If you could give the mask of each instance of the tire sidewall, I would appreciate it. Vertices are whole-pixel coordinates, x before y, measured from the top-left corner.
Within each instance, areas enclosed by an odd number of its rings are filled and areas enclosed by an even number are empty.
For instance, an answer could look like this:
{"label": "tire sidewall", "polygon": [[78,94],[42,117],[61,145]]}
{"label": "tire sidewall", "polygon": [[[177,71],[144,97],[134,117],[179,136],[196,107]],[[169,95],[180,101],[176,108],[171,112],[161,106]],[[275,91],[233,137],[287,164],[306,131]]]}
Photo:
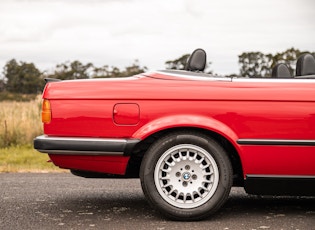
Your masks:
{"label": "tire sidewall", "polygon": [[[158,140],[156,143],[151,146],[144,158],[141,166],[140,173],[141,183],[144,193],[152,205],[163,214],[173,219],[184,220],[195,220],[200,219],[212,214],[219,208],[220,208],[227,198],[229,194],[232,182],[232,170],[230,162],[223,148],[213,140],[202,134],[198,134],[174,133]],[[154,173],[156,165],[161,156],[169,149],[179,144],[190,144],[195,145],[204,149],[212,156],[218,166],[219,174],[219,182],[215,192],[211,198],[205,203],[195,208],[187,209],[178,208],[165,201],[158,192],[154,179]]]}

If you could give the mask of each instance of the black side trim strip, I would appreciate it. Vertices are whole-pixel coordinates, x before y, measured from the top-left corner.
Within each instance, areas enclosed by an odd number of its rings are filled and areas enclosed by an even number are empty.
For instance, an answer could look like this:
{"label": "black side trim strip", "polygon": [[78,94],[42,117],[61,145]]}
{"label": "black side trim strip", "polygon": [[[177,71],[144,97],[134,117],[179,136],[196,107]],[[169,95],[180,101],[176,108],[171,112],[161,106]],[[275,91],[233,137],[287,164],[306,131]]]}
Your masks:
{"label": "black side trim strip", "polygon": [[60,137],[49,137],[45,135],[35,137],[34,142],[34,148],[41,152],[52,154],[56,154],[75,155],[73,154],[82,155],[130,155],[132,151],[136,144],[141,141],[137,139],[120,139],[98,138],[82,138]]}
{"label": "black side trim strip", "polygon": [[237,143],[241,145],[278,145],[303,146],[315,146],[315,140],[294,140],[276,139],[241,139],[237,140]]}
{"label": "black side trim strip", "polygon": [[288,195],[309,196],[315,196],[315,176],[302,176],[270,175],[247,175],[244,183],[244,187],[247,193],[251,194],[262,195]]}

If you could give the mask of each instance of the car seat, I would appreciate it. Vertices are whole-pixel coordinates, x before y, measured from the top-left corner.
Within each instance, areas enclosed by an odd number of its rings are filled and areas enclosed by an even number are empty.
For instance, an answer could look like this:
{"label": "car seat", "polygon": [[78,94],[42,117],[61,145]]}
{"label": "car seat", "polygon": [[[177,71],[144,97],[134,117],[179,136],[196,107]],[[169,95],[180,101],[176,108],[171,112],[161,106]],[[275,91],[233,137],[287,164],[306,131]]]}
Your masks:
{"label": "car seat", "polygon": [[298,58],[296,66],[296,76],[314,75],[315,75],[315,58],[310,54],[303,54]]}
{"label": "car seat", "polygon": [[199,48],[199,49],[194,50],[192,54],[190,56],[186,64],[185,69],[185,70],[189,71],[198,72],[203,72],[206,66],[206,52],[202,49]]}
{"label": "car seat", "polygon": [[281,63],[274,66],[274,68],[272,70],[271,77],[274,78],[292,78],[292,76],[288,67],[286,64]]}

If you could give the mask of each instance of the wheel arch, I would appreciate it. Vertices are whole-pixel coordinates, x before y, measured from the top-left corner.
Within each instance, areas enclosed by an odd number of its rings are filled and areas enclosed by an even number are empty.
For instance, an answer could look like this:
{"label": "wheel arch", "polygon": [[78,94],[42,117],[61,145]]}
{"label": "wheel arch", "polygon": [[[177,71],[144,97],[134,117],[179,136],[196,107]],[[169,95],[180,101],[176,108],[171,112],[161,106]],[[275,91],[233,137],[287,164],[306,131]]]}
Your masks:
{"label": "wheel arch", "polygon": [[237,148],[233,144],[230,138],[229,139],[225,136],[220,133],[213,130],[198,127],[194,126],[177,126],[169,128],[161,129],[155,132],[152,132],[147,136],[138,144],[133,152],[129,161],[127,169],[126,174],[132,175],[136,178],[139,174],[139,171],[142,159],[146,152],[149,148],[155,141],[161,137],[169,134],[173,132],[187,132],[192,131],[201,133],[210,137],[218,143],[226,152],[231,162],[233,170],[233,177],[234,185],[239,186],[243,186],[244,181],[243,174],[241,159],[238,152]]}
{"label": "wheel arch", "polygon": [[236,133],[232,129],[222,122],[211,117],[207,117],[193,114],[183,114],[179,115],[173,115],[161,117],[151,121],[144,125],[133,134],[132,138],[144,140],[151,135],[160,131],[166,130],[174,128],[188,127],[195,128],[200,128],[200,129],[212,131],[219,134],[227,139],[232,143],[235,143],[238,138]]}

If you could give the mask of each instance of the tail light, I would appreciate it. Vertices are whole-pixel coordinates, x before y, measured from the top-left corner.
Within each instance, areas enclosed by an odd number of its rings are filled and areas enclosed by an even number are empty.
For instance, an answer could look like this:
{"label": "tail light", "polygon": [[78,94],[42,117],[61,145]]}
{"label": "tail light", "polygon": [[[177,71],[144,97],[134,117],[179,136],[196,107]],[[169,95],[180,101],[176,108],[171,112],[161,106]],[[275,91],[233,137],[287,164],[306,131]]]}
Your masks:
{"label": "tail light", "polygon": [[51,108],[49,100],[45,99],[44,99],[42,103],[42,122],[45,123],[50,123],[51,121]]}

